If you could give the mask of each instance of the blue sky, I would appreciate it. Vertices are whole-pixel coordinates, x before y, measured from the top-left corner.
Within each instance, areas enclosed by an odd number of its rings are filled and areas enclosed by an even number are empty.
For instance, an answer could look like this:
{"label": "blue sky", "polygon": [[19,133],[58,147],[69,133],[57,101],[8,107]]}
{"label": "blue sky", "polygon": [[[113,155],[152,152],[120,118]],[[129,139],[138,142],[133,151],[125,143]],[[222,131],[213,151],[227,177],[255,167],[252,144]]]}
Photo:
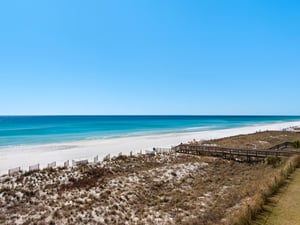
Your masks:
{"label": "blue sky", "polygon": [[49,1],[11,1],[0,1],[0,115],[87,114],[213,114],[217,115],[238,114],[300,114],[299,100],[300,92],[300,1],[278,1],[246,0],[242,1],[192,0],[188,1],[168,0],[123,0]]}

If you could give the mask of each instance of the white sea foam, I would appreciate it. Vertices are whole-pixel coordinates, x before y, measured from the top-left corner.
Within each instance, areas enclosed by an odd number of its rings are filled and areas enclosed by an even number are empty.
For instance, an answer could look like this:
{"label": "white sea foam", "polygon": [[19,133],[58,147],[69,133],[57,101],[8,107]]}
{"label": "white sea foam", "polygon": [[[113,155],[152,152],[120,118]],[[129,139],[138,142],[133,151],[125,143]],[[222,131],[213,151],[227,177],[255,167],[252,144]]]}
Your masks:
{"label": "white sea foam", "polygon": [[88,159],[92,161],[94,156],[98,155],[100,160],[101,159],[108,154],[117,155],[121,152],[124,154],[128,154],[132,151],[136,153],[146,149],[150,150],[154,147],[161,147],[168,148],[194,139],[198,140],[219,138],[242,134],[252,133],[257,131],[274,130],[281,130],[289,127],[300,126],[300,121],[296,122],[289,122],[260,125],[236,128],[220,130],[215,130],[180,133],[174,133],[155,135],[140,136],[105,139],[88,140],[49,144],[20,146],[0,148],[0,174],[7,173],[7,169],[18,167],[20,166],[22,170],[28,170],[29,165],[33,165],[39,163],[42,168],[46,167],[49,162],[57,161],[57,165],[63,165],[63,162],[74,159]]}

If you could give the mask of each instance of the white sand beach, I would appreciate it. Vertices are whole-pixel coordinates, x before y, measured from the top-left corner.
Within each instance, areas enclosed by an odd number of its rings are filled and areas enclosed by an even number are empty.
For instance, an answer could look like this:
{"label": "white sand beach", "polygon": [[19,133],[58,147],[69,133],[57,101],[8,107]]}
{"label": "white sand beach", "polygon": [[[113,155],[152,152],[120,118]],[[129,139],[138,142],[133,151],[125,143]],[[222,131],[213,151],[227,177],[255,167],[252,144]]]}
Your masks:
{"label": "white sand beach", "polygon": [[160,135],[141,136],[106,139],[87,140],[62,143],[58,143],[38,145],[31,145],[0,148],[0,174],[5,174],[9,169],[21,166],[21,170],[28,170],[29,165],[39,164],[42,169],[49,163],[56,161],[58,166],[62,166],[66,160],[88,159],[92,162],[92,158],[98,155],[100,160],[108,154],[116,155],[122,152],[122,154],[137,153],[143,150],[150,150],[154,147],[158,147],[169,148],[178,144],[190,141],[194,139],[199,140],[203,140],[219,138],[242,134],[246,134],[259,131],[272,130],[280,130],[295,126],[300,127],[300,121],[296,122],[290,122],[261,125],[230,129],[183,133],[176,133]]}

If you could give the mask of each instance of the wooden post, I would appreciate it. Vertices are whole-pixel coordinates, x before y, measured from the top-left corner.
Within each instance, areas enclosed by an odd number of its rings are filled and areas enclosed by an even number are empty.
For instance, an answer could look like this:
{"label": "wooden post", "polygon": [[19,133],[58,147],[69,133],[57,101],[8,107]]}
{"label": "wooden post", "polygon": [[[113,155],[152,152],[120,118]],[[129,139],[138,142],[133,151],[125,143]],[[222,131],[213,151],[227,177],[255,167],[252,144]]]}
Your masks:
{"label": "wooden post", "polygon": [[39,170],[39,164],[34,165],[30,166],[29,167],[29,171],[35,171]]}
{"label": "wooden post", "polygon": [[56,167],[56,161],[55,161],[51,163],[48,163],[47,168],[52,168]]}
{"label": "wooden post", "polygon": [[15,174],[20,172],[21,170],[21,168],[19,167],[11,169],[8,170],[8,175],[11,176]]}
{"label": "wooden post", "polygon": [[67,167],[65,168],[69,167],[69,160],[66,160],[68,161],[64,162],[64,167]]}

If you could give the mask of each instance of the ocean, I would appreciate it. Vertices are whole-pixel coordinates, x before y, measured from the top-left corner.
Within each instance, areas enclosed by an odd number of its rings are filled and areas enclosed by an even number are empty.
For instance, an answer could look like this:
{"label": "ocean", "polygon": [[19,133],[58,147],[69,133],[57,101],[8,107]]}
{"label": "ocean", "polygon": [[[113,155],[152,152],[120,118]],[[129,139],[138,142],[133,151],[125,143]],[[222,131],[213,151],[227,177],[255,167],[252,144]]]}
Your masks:
{"label": "ocean", "polygon": [[213,130],[242,127],[249,126],[285,122],[300,121],[300,116],[0,116],[0,147],[17,146],[34,144],[57,143],[69,141],[83,140],[102,139],[121,137],[138,136],[157,134],[177,133],[199,131]]}

